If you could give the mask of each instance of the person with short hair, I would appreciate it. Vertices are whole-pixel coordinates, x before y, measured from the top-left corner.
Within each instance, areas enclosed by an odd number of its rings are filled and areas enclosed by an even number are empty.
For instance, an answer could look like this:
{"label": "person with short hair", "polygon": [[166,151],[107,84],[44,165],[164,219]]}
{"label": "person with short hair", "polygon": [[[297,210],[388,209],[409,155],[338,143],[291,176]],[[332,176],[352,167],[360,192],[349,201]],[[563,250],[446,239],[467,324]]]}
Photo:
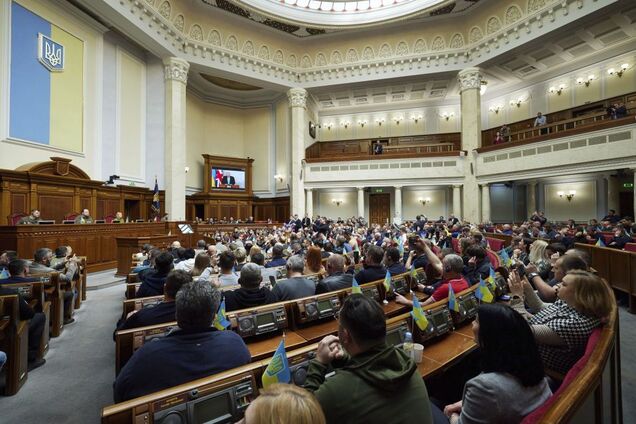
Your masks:
{"label": "person with short hair", "polygon": [[303,257],[295,255],[289,258],[287,262],[287,278],[279,281],[273,289],[272,292],[276,297],[277,301],[291,300],[311,296],[315,294],[316,286],[312,280],[303,277],[304,263]]}
{"label": "person with short hair", "polygon": [[403,263],[402,265],[400,251],[395,247],[389,247],[385,252],[383,261],[385,265],[391,276],[398,275],[407,272],[406,268]]}
{"label": "person with short hair", "polygon": [[138,349],[122,369],[114,384],[114,401],[120,402],[188,382],[247,364],[252,360],[250,353],[241,337],[233,331],[218,331],[212,324],[222,298],[222,293],[208,284],[191,282],[183,285],[176,295],[176,318],[179,327],[163,337],[145,344]]}
{"label": "person with short hair", "polygon": [[21,225],[38,224],[41,219],[40,218],[41,214],[39,210],[40,209],[34,208],[36,209],[32,209],[29,216],[22,217],[18,222],[18,225]]}
{"label": "person with short hair", "polygon": [[75,218],[74,223],[77,224],[93,224],[94,222],[93,218],[90,215],[90,213],[88,209],[84,208],[80,214]]}
{"label": "person with short hair", "polygon": [[235,270],[236,260],[234,255],[230,250],[225,251],[219,255],[218,264],[220,269],[218,278],[218,282],[221,288],[222,287],[234,286],[239,284],[238,279],[239,279],[238,275]]}
{"label": "person with short hair", "polygon": [[381,264],[385,253],[381,247],[374,245],[370,245],[364,257],[364,263],[363,268],[355,277],[358,284],[363,284],[384,279],[386,272],[386,268]]}
{"label": "person with short hair", "polygon": [[234,250],[235,260],[236,260],[235,269],[236,272],[240,272],[242,268],[247,262],[247,252],[245,248],[243,247],[238,247]]}
{"label": "person with short hair", "polygon": [[135,297],[140,298],[140,297],[157,296],[164,293],[164,285],[168,274],[173,268],[173,257],[171,253],[164,251],[159,254],[155,259],[154,267],[141,271],[138,275],[139,281],[141,281],[141,285],[138,289]]}
{"label": "person with short hair", "polygon": [[153,305],[149,305],[137,311],[133,311],[123,320],[118,323],[115,333],[122,330],[141,327],[175,321],[176,306],[175,301],[176,295],[180,288],[184,285],[192,282],[192,277],[186,272],[182,270],[173,270],[167,275],[164,286],[164,297],[163,301]]}
{"label": "person with short hair", "polygon": [[251,402],[246,411],[242,424],[326,424],[325,417],[320,405],[312,394],[306,390],[291,384],[283,384],[277,383],[272,385],[265,389],[261,390],[259,395],[255,400]]}
{"label": "person with short hair", "polygon": [[473,333],[481,351],[481,373],[467,382],[464,387],[463,400],[445,407],[443,412],[433,405],[434,422],[467,423],[489,422],[498,423],[519,423],[527,415],[542,405],[552,394],[545,377],[542,361],[530,327],[521,315],[507,306],[499,304],[482,304],[472,325]]}
{"label": "person with short hair", "polygon": [[224,291],[226,311],[230,311],[254,307],[276,302],[277,298],[268,287],[261,287],[262,277],[260,267],[253,263],[246,263],[241,270],[238,281],[241,287],[231,291]]}
{"label": "person with short hair", "polygon": [[284,266],[286,265],[286,261],[283,257],[284,248],[282,244],[275,244],[272,249],[272,259],[264,266],[267,268]]}
{"label": "person with short hair", "polygon": [[486,280],[489,276],[490,269],[492,265],[487,255],[486,249],[481,246],[475,244],[470,246],[466,249],[465,254],[467,261],[463,271],[464,276],[471,286],[479,283],[481,279]]}
{"label": "person with short hair", "polygon": [[119,211],[117,211],[112,221],[112,223],[124,223],[123,213]]}
{"label": "person with short hair", "polygon": [[[35,275],[42,274],[49,274],[53,272],[59,272],[59,280],[63,282],[72,282],[79,269],[78,260],[74,258],[69,259],[62,270],[57,270],[51,267],[51,262],[53,255],[52,249],[46,248],[39,248],[34,253],[34,259],[29,266],[28,272]],[[77,291],[74,287],[73,290],[65,290],[63,295],[64,311],[64,324],[66,325],[74,322],[73,314],[74,310],[74,296],[78,295]]]}
{"label": "person with short hair", "polygon": [[187,272],[191,272],[194,266],[195,260],[195,254],[196,256],[195,250],[191,248],[186,248],[188,249],[183,249],[182,258],[175,266],[175,269],[182,270]]}
{"label": "person with short hair", "polygon": [[537,272],[537,268],[532,264],[528,265],[525,271],[529,282],[533,285],[542,301],[547,302],[553,302],[557,300],[557,285],[560,284],[564,276],[571,270],[588,270],[588,266],[584,260],[577,256],[572,254],[560,256],[555,262],[552,268],[553,278],[546,282]]}
{"label": "person with short hair", "polygon": [[313,393],[323,409],[327,422],[334,423],[359,422],[368,424],[403,423],[432,423],[431,411],[426,387],[415,363],[402,349],[386,343],[386,319],[381,306],[375,300],[360,294],[353,294],[345,299],[338,315],[338,336],[328,335],[318,345],[315,359],[310,362],[304,387]]}
{"label": "person with short hair", "polygon": [[320,280],[316,286],[316,294],[326,293],[346,288],[351,288],[353,280],[353,275],[345,272],[345,260],[344,256],[337,254],[332,254],[327,260],[327,276]]}

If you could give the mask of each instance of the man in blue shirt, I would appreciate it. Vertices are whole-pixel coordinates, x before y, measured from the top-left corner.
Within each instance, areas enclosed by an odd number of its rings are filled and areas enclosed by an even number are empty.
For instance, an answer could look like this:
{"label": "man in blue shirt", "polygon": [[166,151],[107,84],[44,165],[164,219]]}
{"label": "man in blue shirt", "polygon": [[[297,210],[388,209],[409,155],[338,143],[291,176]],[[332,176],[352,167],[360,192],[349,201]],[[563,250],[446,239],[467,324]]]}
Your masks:
{"label": "man in blue shirt", "polygon": [[285,266],[287,261],[283,258],[283,246],[277,243],[272,249],[272,260],[268,262],[265,266],[267,268]]}
{"label": "man in blue shirt", "polygon": [[120,402],[138,397],[244,365],[250,362],[251,356],[245,344],[239,335],[232,331],[219,331],[211,324],[221,301],[222,293],[208,284],[189,283],[182,286],[176,296],[176,315],[179,328],[162,338],[156,339],[143,345],[124,366],[114,383],[114,401]]}

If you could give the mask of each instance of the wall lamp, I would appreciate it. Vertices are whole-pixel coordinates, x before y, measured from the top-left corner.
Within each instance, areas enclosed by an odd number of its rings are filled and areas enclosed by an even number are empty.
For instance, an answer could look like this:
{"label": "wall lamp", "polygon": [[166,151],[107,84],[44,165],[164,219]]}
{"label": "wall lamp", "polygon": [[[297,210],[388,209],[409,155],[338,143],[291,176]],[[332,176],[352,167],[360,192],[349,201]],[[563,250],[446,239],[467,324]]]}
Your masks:
{"label": "wall lamp", "polygon": [[401,117],[396,117],[392,119],[395,121],[396,125],[400,126],[399,125],[400,123],[404,118],[400,116]]}
{"label": "wall lamp", "polygon": [[580,77],[576,79],[577,84],[582,85],[584,84],[586,87],[590,87],[589,86],[594,79],[596,78],[595,75],[591,74],[589,75],[588,75],[587,79]]}
{"label": "wall lamp", "polygon": [[386,122],[384,118],[378,118],[380,119],[376,119],[375,122],[379,125],[377,126],[382,126],[382,123]]}
{"label": "wall lamp", "polygon": [[333,123],[330,122],[330,123],[325,124],[324,127],[327,128],[328,131],[330,131],[333,126]]}
{"label": "wall lamp", "polygon": [[443,112],[440,116],[443,118],[447,121],[452,117],[454,116],[454,113],[452,112]]}
{"label": "wall lamp", "polygon": [[519,99],[514,100],[510,100],[509,104],[510,104],[511,108],[513,106],[515,106],[518,108],[520,108],[522,103],[526,100],[522,97],[517,98]]}
{"label": "wall lamp", "polygon": [[493,113],[497,114],[504,108],[500,105],[496,105],[498,106],[491,106],[489,109],[490,112],[495,112]]}
{"label": "wall lamp", "polygon": [[190,169],[187,165],[185,168],[186,169],[184,169],[186,174],[189,173]]}
{"label": "wall lamp", "polygon": [[620,67],[619,71],[614,68],[609,68],[607,72],[608,72],[609,75],[615,75],[619,77],[619,78],[622,77],[623,73],[627,71],[629,69],[630,65],[627,63],[623,63]]}
{"label": "wall lamp", "polygon": [[422,115],[420,115],[414,116],[416,115],[412,116],[411,118],[415,123],[416,124],[417,124],[419,120],[423,119]]}
{"label": "wall lamp", "polygon": [[554,86],[551,86],[548,91],[552,94],[556,94],[555,93],[560,96],[565,88],[565,86],[564,84],[560,84],[558,87],[558,88]]}
{"label": "wall lamp", "polygon": [[283,175],[277,174],[273,176],[278,183],[282,183],[284,179]]}
{"label": "wall lamp", "polygon": [[423,207],[424,206],[431,201],[430,197],[426,197],[428,198],[420,198],[419,197],[418,202],[421,203]]}
{"label": "wall lamp", "polygon": [[349,125],[350,125],[352,124],[348,121],[344,121],[340,123],[342,124],[341,125],[346,129],[347,129]]}
{"label": "wall lamp", "polygon": [[336,205],[337,206],[341,206],[339,205],[343,203],[343,200],[341,199],[332,199],[332,203]]}
{"label": "wall lamp", "polygon": [[574,190],[570,190],[566,195],[566,193],[562,191],[558,191],[557,194],[558,196],[562,198],[565,197],[569,201],[567,202],[571,202],[574,197],[576,193],[576,191]]}
{"label": "wall lamp", "polygon": [[362,120],[358,121],[358,123],[363,129],[364,127],[368,122],[367,120],[366,120]]}

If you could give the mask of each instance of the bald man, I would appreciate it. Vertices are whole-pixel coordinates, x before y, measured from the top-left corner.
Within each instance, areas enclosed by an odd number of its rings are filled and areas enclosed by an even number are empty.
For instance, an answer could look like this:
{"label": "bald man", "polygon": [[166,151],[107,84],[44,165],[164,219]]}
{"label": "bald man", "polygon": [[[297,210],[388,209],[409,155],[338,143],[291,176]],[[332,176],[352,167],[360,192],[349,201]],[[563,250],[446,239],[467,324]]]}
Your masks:
{"label": "bald man", "polygon": [[345,261],[343,256],[338,254],[333,254],[328,259],[326,268],[328,275],[327,277],[322,279],[316,286],[316,294],[325,293],[351,287],[353,279],[353,275],[344,272]]}

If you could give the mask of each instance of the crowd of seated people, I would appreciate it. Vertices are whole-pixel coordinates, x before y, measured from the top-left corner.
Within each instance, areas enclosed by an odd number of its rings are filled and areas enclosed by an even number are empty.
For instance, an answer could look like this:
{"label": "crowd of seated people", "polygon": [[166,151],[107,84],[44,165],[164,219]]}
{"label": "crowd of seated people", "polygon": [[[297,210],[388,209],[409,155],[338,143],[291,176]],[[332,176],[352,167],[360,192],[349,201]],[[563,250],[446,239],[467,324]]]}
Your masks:
{"label": "crowd of seated people", "polygon": [[[486,233],[497,231],[512,236],[512,245],[504,247],[513,264],[507,275],[512,297],[510,305],[482,305],[472,328],[482,352],[479,373],[465,381],[463,400],[449,405],[429,403],[427,390],[412,360],[399,349],[385,345],[386,327],[384,313],[375,300],[357,294],[347,297],[338,316],[338,336],[327,336],[318,346],[315,358],[311,362],[305,387],[313,396],[298,388],[267,389],[248,409],[244,422],[266,422],[267,414],[300,414],[304,407],[315,411],[310,422],[409,422],[517,422],[552,396],[543,368],[564,375],[583,354],[590,333],[605,322],[614,300],[605,283],[591,272],[589,257],[567,240],[582,228],[574,223],[552,224],[538,211],[527,223],[497,227],[488,224],[470,225],[452,217],[431,222],[424,217],[400,226],[370,225],[356,218],[337,221],[320,218],[309,225],[249,229],[237,227],[232,231],[213,234],[214,244],[197,243],[198,253],[194,256],[176,243],[166,252],[146,246],[148,261],[139,275],[144,296],[164,294],[163,302],[134,313],[118,325],[118,330],[161,322],[177,321],[178,329],[159,341],[143,345],[126,364],[115,383],[115,400],[121,401],[225,370],[251,361],[243,341],[232,332],[219,332],[211,323],[222,299],[227,312],[349,288],[354,280],[362,284],[423,267],[428,281],[413,288],[429,295],[423,305],[448,299],[450,286],[456,294],[488,277],[492,267]],[[612,218],[611,214],[601,221],[611,229],[620,229],[631,236],[631,220]],[[296,399],[292,413],[279,403],[286,395]],[[406,297],[396,294],[396,303],[413,305]],[[585,231],[594,241],[590,226],[584,226]],[[193,266],[178,265],[189,260]],[[272,288],[270,276],[277,280]]]}

